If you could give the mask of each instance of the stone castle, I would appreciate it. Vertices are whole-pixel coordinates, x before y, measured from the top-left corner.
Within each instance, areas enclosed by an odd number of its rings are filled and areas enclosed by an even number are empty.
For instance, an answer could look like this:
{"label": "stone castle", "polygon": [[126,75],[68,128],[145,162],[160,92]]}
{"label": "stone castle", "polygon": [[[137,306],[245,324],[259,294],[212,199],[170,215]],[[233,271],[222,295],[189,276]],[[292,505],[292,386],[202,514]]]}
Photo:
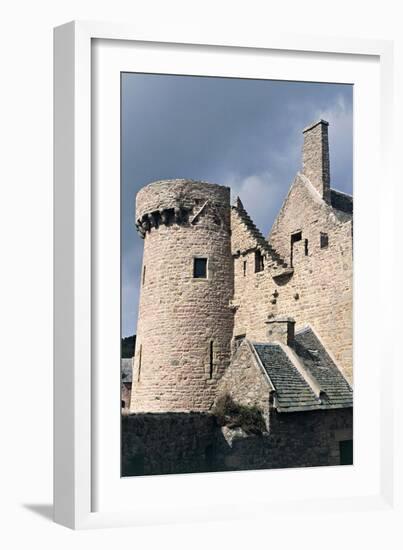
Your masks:
{"label": "stone castle", "polygon": [[[343,463],[343,454],[352,444],[352,292],[353,210],[352,197],[330,187],[328,123],[322,120],[303,130],[304,139],[301,170],[296,176],[268,237],[264,237],[249,216],[239,198],[231,205],[229,187],[193,180],[168,180],[151,183],[138,192],[136,200],[136,227],[144,242],[137,338],[132,367],[132,382],[129,409],[131,415],[165,415],[210,414],[220,397],[228,396],[239,405],[261,410],[269,437],[252,458],[229,458],[233,468],[331,464]],[[306,440],[304,425],[309,432],[317,430],[321,441]],[[307,454],[306,447],[314,445],[314,451]],[[295,450],[285,453],[284,448]]]}

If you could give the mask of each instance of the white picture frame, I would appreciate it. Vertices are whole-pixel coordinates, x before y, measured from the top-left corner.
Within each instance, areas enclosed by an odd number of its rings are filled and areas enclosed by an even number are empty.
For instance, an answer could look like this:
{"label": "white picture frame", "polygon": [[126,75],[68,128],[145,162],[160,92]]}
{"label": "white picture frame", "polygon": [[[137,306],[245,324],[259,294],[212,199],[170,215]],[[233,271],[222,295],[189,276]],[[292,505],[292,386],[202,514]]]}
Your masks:
{"label": "white picture frame", "polygon": [[[361,272],[371,266],[370,259],[378,266],[393,253],[393,244],[388,237],[394,193],[392,182],[384,187],[381,198],[376,197],[376,176],[381,174],[388,183],[393,181],[390,161],[393,109],[393,47],[391,42],[311,36],[288,36],[280,34],[246,39],[210,36],[206,30],[201,40],[185,34],[150,36],[131,26],[105,23],[72,22],[55,29],[54,47],[55,131],[55,300],[54,499],[55,521],[72,528],[82,528],[225,519],[272,513],[298,514],[302,506],[314,516],[320,514],[325,504],[328,511],[337,512],[356,510],[370,513],[387,510],[394,515],[393,426],[389,419],[394,415],[393,402],[388,387],[393,379],[393,349],[383,350],[382,371],[379,366],[380,348],[367,352],[360,342],[387,337],[387,329],[382,324],[375,330],[368,320],[371,308],[365,303],[372,292],[372,308],[380,312],[388,308],[386,290],[394,284],[392,274],[385,270],[373,269],[358,288],[355,280],[355,340],[359,345],[357,387],[358,410],[371,412],[369,420],[355,439],[355,445],[370,449],[370,457],[340,474],[337,468],[306,469],[303,480],[298,470],[195,474],[191,476],[158,476],[117,480],[116,457],[119,453],[119,400],[115,412],[111,408],[113,390],[119,387],[119,380],[99,375],[98,362],[100,357],[114,357],[118,344],[116,338],[99,352],[96,336],[108,330],[105,313],[116,325],[118,305],[114,299],[104,301],[102,290],[110,277],[116,283],[120,265],[117,253],[116,215],[110,227],[113,234],[108,243],[102,240],[99,219],[105,219],[105,207],[116,209],[118,194],[98,196],[96,179],[110,173],[113,181],[120,149],[119,142],[111,142],[110,165],[99,168],[92,156],[96,147],[104,147],[105,126],[97,120],[100,102],[116,97],[116,89],[106,84],[111,79],[99,80],[95,70],[101,59],[106,71],[127,70],[134,51],[126,56],[122,53],[137,45],[146,55],[134,54],[140,70],[174,72],[168,63],[176,56],[186,75],[192,62],[192,73],[204,74],[203,56],[207,54],[216,76],[223,75],[224,60],[228,71],[241,71],[239,63],[234,69],[226,56],[234,54],[256,60],[248,70],[267,78],[258,60],[268,55],[281,60],[276,69],[278,78],[283,78],[280,67],[292,56],[314,62],[319,55],[324,59],[312,68],[312,74],[302,73],[300,78],[324,80],[325,66],[333,65],[334,72],[357,56],[369,69],[361,68],[363,86],[369,82],[375,83],[365,106],[364,93],[355,113],[358,127],[355,131],[355,182],[365,179],[373,193],[357,191],[356,215],[363,231],[373,222],[365,212],[377,212],[371,238],[380,245],[374,250],[361,239],[355,245],[355,260]],[[103,282],[96,279],[98,268],[106,262],[113,267]],[[284,492],[282,499],[258,492],[257,488],[269,482],[274,495]],[[215,506],[209,500],[213,486],[226,497]],[[365,110],[377,106],[373,122],[364,126]],[[368,364],[368,377],[360,388],[363,363]],[[101,53],[103,41],[113,44],[112,53]],[[367,150],[371,152],[368,169],[361,161]],[[100,81],[104,97],[93,101]],[[116,116],[106,123],[116,129]],[[110,454],[104,441],[112,442]],[[361,80],[358,73],[352,82]],[[374,135],[367,131],[372,125]],[[358,314],[362,322],[356,324]]]}

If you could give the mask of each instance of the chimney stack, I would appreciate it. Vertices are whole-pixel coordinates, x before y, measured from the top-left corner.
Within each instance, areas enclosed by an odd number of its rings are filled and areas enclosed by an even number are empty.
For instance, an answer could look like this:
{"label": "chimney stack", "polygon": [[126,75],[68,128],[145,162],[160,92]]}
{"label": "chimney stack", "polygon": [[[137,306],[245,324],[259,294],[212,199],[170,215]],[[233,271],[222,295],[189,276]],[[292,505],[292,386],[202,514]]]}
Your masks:
{"label": "chimney stack", "polygon": [[291,345],[294,339],[295,329],[295,319],[288,317],[279,317],[275,318],[269,318],[265,323],[268,325],[267,338],[269,342],[278,342],[283,344],[289,346]]}
{"label": "chimney stack", "polygon": [[303,130],[304,137],[303,154],[303,160],[302,173],[307,177],[323,199],[330,204],[330,171],[329,154],[328,131],[329,123],[323,120],[319,121],[309,126]]}

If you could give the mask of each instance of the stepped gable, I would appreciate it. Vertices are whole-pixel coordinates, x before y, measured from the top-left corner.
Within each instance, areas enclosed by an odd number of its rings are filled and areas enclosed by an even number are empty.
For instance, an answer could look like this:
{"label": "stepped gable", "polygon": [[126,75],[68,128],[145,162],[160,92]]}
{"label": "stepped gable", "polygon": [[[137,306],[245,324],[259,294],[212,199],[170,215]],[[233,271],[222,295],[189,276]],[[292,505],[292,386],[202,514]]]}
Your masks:
{"label": "stepped gable", "polygon": [[251,237],[255,244],[255,246],[242,249],[237,251],[234,255],[245,254],[255,250],[259,250],[264,254],[266,254],[268,260],[272,260],[271,264],[269,263],[270,270],[272,271],[272,276],[275,277],[294,273],[293,270],[273,247],[263,236],[250,217],[244,207],[242,202],[238,196],[232,206],[232,210],[236,212],[239,218]]}

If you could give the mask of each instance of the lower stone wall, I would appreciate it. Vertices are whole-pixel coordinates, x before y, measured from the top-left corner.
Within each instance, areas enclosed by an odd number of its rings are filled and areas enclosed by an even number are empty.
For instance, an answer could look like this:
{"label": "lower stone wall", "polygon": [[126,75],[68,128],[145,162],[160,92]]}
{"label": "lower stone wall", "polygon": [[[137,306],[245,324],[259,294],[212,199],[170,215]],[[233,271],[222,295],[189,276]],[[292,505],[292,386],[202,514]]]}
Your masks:
{"label": "lower stone wall", "polygon": [[185,473],[191,473],[203,471],[211,471],[212,466],[211,460],[213,447],[216,439],[217,427],[215,417],[206,413],[138,413],[122,417],[121,448],[122,466],[122,476],[139,475]]}
{"label": "lower stone wall", "polygon": [[337,409],[337,410],[284,413],[271,412],[270,425],[270,433],[259,436],[247,436],[240,430],[235,430],[229,438],[229,429],[219,427],[216,417],[201,413],[154,413],[135,414],[122,417],[122,476],[169,474],[275,468],[323,466],[340,464],[339,441],[352,440],[352,409]]}
{"label": "lower stone wall", "polygon": [[272,412],[270,416],[270,433],[259,437],[252,437],[235,439],[230,447],[220,446],[217,458],[217,467],[221,470],[244,470],[301,467],[328,466],[340,464],[340,458],[339,441],[353,440],[352,417],[352,409],[338,410],[283,413]]}

